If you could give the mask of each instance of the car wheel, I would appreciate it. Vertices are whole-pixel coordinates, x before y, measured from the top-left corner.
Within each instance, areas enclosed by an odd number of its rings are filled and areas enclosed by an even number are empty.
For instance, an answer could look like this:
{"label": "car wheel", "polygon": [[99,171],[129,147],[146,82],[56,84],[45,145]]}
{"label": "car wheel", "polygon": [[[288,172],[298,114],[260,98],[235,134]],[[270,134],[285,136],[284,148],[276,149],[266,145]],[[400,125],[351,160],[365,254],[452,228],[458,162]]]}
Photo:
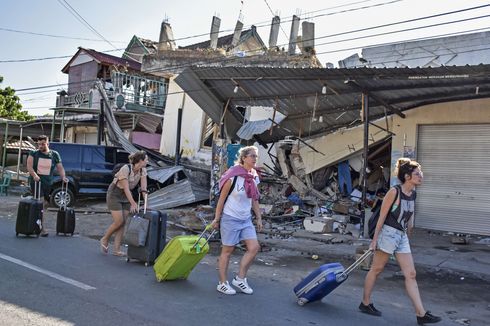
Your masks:
{"label": "car wheel", "polygon": [[75,197],[71,189],[68,188],[68,190],[63,189],[63,192],[61,188],[62,187],[56,187],[51,194],[50,201],[51,201],[51,205],[57,208],[59,208],[65,206],[65,202],[66,202],[66,206],[70,207],[73,206]]}

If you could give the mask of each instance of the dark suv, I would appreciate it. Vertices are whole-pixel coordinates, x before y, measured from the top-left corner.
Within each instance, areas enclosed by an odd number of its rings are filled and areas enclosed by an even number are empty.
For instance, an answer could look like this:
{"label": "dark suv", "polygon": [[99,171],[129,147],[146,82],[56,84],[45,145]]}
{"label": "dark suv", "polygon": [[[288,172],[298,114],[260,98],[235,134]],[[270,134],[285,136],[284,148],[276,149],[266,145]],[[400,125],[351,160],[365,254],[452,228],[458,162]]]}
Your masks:
{"label": "dark suv", "polygon": [[[121,148],[95,145],[50,142],[50,149],[57,151],[60,155],[66,174],[70,181],[66,195],[67,205],[72,206],[76,198],[81,197],[105,197],[108,188],[113,179],[112,172],[116,163],[128,163],[128,158],[129,154]],[[59,207],[63,199],[63,194],[61,188],[61,179],[56,173],[53,180],[51,196],[51,206]],[[148,191],[150,192],[159,188],[158,184],[148,178]]]}

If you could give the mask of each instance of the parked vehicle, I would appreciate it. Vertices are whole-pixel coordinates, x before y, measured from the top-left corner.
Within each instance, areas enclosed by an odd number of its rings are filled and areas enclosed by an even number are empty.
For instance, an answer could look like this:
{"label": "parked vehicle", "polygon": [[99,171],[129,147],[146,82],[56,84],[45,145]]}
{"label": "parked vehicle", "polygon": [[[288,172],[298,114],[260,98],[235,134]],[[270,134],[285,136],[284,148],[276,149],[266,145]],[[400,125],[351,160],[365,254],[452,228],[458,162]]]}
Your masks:
{"label": "parked vehicle", "polygon": [[[61,178],[56,173],[53,180],[51,195],[51,205],[57,207],[61,207],[64,196],[68,206],[73,206],[76,199],[83,197],[105,197],[108,188],[113,179],[112,172],[115,165],[119,163],[128,163],[128,154],[123,148],[95,145],[50,142],[50,148],[59,152],[66,174],[70,181],[67,191],[61,188],[62,182]],[[155,181],[148,179],[148,191],[151,192],[160,189],[159,184]]]}

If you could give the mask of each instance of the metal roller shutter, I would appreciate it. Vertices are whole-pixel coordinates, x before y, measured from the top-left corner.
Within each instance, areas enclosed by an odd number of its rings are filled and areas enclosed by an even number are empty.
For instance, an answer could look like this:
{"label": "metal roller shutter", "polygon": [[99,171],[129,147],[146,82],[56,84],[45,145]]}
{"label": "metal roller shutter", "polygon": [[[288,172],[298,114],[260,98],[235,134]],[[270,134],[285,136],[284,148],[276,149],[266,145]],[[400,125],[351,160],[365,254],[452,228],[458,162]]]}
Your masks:
{"label": "metal roller shutter", "polygon": [[470,125],[421,125],[418,129],[417,159],[422,166],[424,174],[423,185],[417,189],[417,196],[415,222],[416,227],[447,231],[486,235],[490,235],[490,124],[472,124]]}

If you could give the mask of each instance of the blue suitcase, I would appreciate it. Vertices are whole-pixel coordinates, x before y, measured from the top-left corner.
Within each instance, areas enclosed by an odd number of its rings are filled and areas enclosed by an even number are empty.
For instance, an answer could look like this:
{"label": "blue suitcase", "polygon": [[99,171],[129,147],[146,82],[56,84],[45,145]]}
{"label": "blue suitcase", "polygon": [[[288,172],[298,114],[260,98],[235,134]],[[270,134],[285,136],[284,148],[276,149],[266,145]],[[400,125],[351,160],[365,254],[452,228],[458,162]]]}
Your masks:
{"label": "blue suitcase", "polygon": [[350,266],[346,269],[339,263],[331,263],[323,265],[311,273],[294,288],[294,292],[298,299],[297,303],[301,306],[309,302],[319,301],[335,289],[347,279],[349,274],[367,258],[372,254],[372,250],[368,250]]}

